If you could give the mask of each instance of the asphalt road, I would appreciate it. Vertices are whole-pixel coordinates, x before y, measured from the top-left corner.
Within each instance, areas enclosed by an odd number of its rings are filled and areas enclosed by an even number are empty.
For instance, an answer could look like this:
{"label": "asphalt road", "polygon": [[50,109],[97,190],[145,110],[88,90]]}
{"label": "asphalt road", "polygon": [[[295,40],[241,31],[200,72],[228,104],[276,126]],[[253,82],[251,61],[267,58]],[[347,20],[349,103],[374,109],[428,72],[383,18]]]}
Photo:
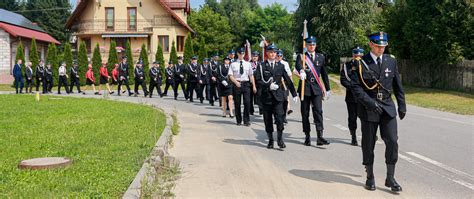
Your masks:
{"label": "asphalt road", "polygon": [[[181,133],[175,140],[175,146],[171,151],[181,162],[184,173],[177,185],[175,191],[177,198],[210,198],[234,197],[243,198],[309,198],[358,197],[457,198],[474,198],[474,143],[474,116],[463,116],[409,105],[406,118],[399,122],[399,161],[397,165],[396,178],[403,188],[401,194],[393,194],[383,185],[386,174],[384,159],[385,144],[380,139],[376,146],[375,170],[377,190],[373,192],[364,190],[365,174],[362,162],[361,148],[349,145],[350,137],[347,127],[347,115],[343,96],[335,96],[329,100],[324,102],[325,136],[332,144],[318,148],[313,137],[312,147],[303,146],[304,137],[299,109],[300,104],[292,105],[295,112],[288,117],[289,124],[285,126],[284,137],[287,147],[283,151],[266,149],[266,134],[261,116],[251,116],[252,127],[236,126],[235,119],[222,118],[220,109],[197,103],[179,102],[170,101],[176,107],[181,123]],[[360,130],[358,130],[359,139],[360,143]],[[313,124],[313,135],[315,131]]]}

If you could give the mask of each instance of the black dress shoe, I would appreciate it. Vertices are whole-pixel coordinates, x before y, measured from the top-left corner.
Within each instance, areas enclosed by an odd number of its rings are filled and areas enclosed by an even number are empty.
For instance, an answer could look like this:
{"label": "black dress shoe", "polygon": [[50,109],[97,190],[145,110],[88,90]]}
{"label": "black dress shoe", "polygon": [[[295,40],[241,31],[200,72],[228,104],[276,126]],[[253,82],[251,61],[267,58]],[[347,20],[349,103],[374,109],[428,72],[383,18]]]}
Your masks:
{"label": "black dress shoe", "polygon": [[273,149],[274,147],[274,141],[270,141],[267,146],[268,149]]}
{"label": "black dress shoe", "polygon": [[372,191],[376,190],[375,183],[375,178],[373,172],[373,165],[366,165],[365,168],[366,168],[367,178],[365,185],[365,189]]}
{"label": "black dress shoe", "polygon": [[318,137],[317,140],[317,144],[318,146],[325,145],[329,145],[329,142],[323,138],[322,137]]}
{"label": "black dress shoe", "polygon": [[305,140],[304,145],[307,146],[311,146],[311,143],[309,139],[307,140]]}
{"label": "black dress shoe", "polygon": [[307,146],[311,146],[310,133],[309,132],[305,132],[305,140],[304,145]]}
{"label": "black dress shoe", "polygon": [[243,125],[240,123],[235,124],[238,126],[239,126]]}
{"label": "black dress shoe", "polygon": [[385,181],[385,186],[391,188],[391,191],[395,192],[399,192],[402,191],[402,187],[398,184],[394,177],[395,167],[395,165],[393,165],[387,164],[387,177]]}
{"label": "black dress shoe", "polygon": [[288,110],[287,114],[289,115],[294,112],[292,111],[294,110]]}
{"label": "black dress shoe", "polygon": [[279,143],[278,144],[279,148],[286,148],[286,147],[285,143],[281,140],[277,142]]}
{"label": "black dress shoe", "polygon": [[365,185],[365,189],[372,191],[376,190],[375,183],[375,179],[373,178],[369,179],[367,179]]}
{"label": "black dress shoe", "polygon": [[250,123],[244,123],[244,126],[248,126],[246,127],[250,126]]}

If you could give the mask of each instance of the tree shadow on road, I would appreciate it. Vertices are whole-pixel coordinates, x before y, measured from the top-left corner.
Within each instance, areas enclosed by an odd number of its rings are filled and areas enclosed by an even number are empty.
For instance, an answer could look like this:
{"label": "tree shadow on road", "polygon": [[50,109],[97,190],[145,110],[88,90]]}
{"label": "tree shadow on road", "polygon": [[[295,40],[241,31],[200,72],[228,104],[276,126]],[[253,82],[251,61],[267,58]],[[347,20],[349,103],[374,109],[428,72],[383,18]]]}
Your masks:
{"label": "tree shadow on road", "polygon": [[288,172],[296,176],[308,179],[326,183],[339,183],[353,185],[361,187],[365,186],[362,182],[356,181],[351,178],[352,177],[363,177],[360,175],[352,174],[348,173],[335,171],[313,170],[305,170],[293,169]]}

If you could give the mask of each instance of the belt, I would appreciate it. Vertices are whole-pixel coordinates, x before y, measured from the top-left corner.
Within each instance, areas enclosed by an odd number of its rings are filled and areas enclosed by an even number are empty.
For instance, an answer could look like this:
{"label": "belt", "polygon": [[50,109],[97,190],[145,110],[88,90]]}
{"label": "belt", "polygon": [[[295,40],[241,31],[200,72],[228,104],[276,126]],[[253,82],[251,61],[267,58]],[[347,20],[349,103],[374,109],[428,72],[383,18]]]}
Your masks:
{"label": "belt", "polygon": [[391,98],[391,96],[389,93],[388,95],[380,92],[376,93],[375,93],[369,96],[372,98],[375,98],[381,101],[383,101]]}

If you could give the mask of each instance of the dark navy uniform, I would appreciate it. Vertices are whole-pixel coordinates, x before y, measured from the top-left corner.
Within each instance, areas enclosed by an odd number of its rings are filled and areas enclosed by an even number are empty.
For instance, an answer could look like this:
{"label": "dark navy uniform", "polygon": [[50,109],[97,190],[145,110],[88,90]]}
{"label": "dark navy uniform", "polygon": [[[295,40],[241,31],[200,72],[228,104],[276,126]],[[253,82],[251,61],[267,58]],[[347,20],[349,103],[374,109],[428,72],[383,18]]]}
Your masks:
{"label": "dark navy uniform", "polygon": [[130,91],[129,82],[128,84],[129,72],[129,67],[127,61],[127,57],[122,57],[123,61],[119,64],[119,80],[118,89],[118,93],[119,97],[121,95],[120,92],[121,86],[124,82],[125,84],[130,97],[133,93]]}
{"label": "dark navy uniform", "polygon": [[[194,95],[194,91],[198,96],[196,97],[199,97],[198,90],[199,86],[198,83],[200,72],[200,68],[198,64],[196,63],[191,63],[187,66],[186,70],[187,74],[187,84],[186,91],[187,91],[190,102],[192,102],[194,101],[193,97]],[[197,57],[193,55],[192,60],[197,60]]]}
{"label": "dark navy uniform", "polygon": [[[401,80],[398,72],[397,61],[389,55],[385,54],[378,57],[372,52],[363,56],[351,77],[352,82],[351,86],[358,103],[358,115],[361,121],[362,139],[363,165],[365,165],[367,170],[367,175],[366,188],[370,190],[375,190],[375,182],[373,173],[374,151],[377,129],[380,128],[381,137],[386,146],[385,155],[385,162],[387,165],[387,176],[385,185],[395,191],[401,191],[400,185],[395,181],[394,176],[395,165],[398,159],[398,141],[397,122],[396,118],[397,112],[402,120],[405,116],[406,110],[405,98]],[[371,34],[369,37],[372,46],[386,46],[388,43],[387,34],[383,32]],[[392,93],[396,96],[398,107],[398,112],[393,101],[391,97]]]}
{"label": "dark navy uniform", "polygon": [[134,88],[135,96],[137,96],[139,86],[141,86],[144,93],[145,98],[146,97],[148,96],[148,92],[146,87],[145,78],[145,72],[143,67],[143,63],[140,59],[140,61],[138,61],[134,71],[135,79],[135,84]]}
{"label": "dark navy uniform", "polygon": [[[214,103],[217,99],[218,101],[218,95],[219,91],[218,86],[218,75],[217,70],[220,65],[220,64],[218,61],[214,60],[212,62],[211,60],[210,71],[210,78],[209,87],[210,89],[209,94],[209,98],[211,106],[214,106]],[[216,56],[215,54],[214,58]]]}
{"label": "dark navy uniform", "polygon": [[[26,93],[32,93],[33,83],[33,69],[31,67],[31,63],[27,63],[27,65],[25,69],[26,88]],[[29,92],[28,90],[29,87]]]}
{"label": "dark navy uniform", "polygon": [[78,68],[77,63],[74,63],[70,70],[70,77],[71,75],[70,84],[70,88],[71,94],[74,86],[75,85],[79,94],[80,93],[81,93],[79,78]]}
{"label": "dark navy uniform", "polygon": [[[357,124],[357,102],[351,90],[351,81],[350,77],[353,71],[355,71],[358,66],[357,61],[354,59],[343,65],[340,74],[340,82],[346,89],[345,100],[348,113],[348,125],[351,135],[351,145],[358,146],[356,134]],[[362,56],[365,51],[361,48],[358,47],[354,49],[352,53],[354,57]]]}
{"label": "dark navy uniform", "polygon": [[[150,83],[149,88],[149,97],[152,98],[153,92],[156,87],[156,89],[160,97],[164,96],[163,95],[161,89],[162,75],[160,71],[159,66],[155,66],[160,63],[156,61],[156,62],[153,63],[154,67],[151,67],[149,70]],[[168,68],[167,69],[168,71]]]}
{"label": "dark navy uniform", "polygon": [[[38,93],[40,85],[42,83],[44,89],[45,79],[44,76],[45,76],[44,71],[45,69],[44,64],[41,60],[41,63],[36,66],[35,74],[36,84],[36,90]],[[45,92],[45,88],[44,90],[43,88],[43,93]]]}
{"label": "dark navy uniform", "polygon": [[[209,91],[210,93],[210,86],[209,88],[210,82],[210,75],[211,77],[210,70],[210,66],[209,61],[206,57],[203,61],[204,62],[201,66],[200,64],[199,72],[200,71],[198,78],[199,78],[199,87],[198,98],[199,98],[201,103],[203,103],[204,99],[209,100],[210,100],[210,96]],[[204,91],[205,93],[205,99],[204,96]]]}
{"label": "dark navy uniform", "polygon": [[[167,96],[168,91],[170,86],[173,88],[174,83],[173,82],[173,75],[174,67],[176,66],[168,66],[165,70],[165,79],[166,77],[165,83],[165,87],[164,89],[163,96]],[[169,65],[172,65],[172,62],[169,62]]]}
{"label": "dark navy uniform", "polygon": [[[328,92],[330,91],[329,81],[328,74],[325,68],[325,56],[321,54],[313,52],[314,53],[307,52],[306,55],[311,61],[317,72],[318,77],[314,76],[313,73],[308,65],[310,63],[305,63],[307,67],[304,72],[306,75],[304,92],[304,96],[301,96],[301,90],[302,80],[299,81],[298,92],[300,97],[304,99],[301,104],[301,113],[302,117],[303,131],[305,134],[305,145],[310,146],[310,133],[311,129],[310,126],[309,115],[310,109],[312,109],[313,117],[317,132],[317,145],[326,145],[330,143],[323,138],[323,132],[324,128],[323,123],[323,116],[322,103],[324,90]],[[298,55],[295,65],[295,69],[301,74],[303,68],[302,63],[302,56]],[[316,38],[311,36],[306,40],[308,44],[316,44]],[[321,85],[318,84],[318,80],[320,77],[323,81],[320,81]]]}
{"label": "dark navy uniform", "polygon": [[[18,63],[14,65],[12,73],[14,77],[15,81],[14,83],[15,85],[17,95],[18,93],[22,93],[23,87],[24,87],[24,83],[22,71],[21,64],[18,64]],[[20,92],[19,90],[20,87]]]}
{"label": "dark navy uniform", "polygon": [[174,87],[173,85],[174,95],[174,99],[177,100],[178,94],[178,88],[180,85],[186,100],[188,99],[188,95],[186,91],[185,83],[186,65],[182,63],[182,58],[181,56],[177,59],[179,60],[178,64],[174,66],[173,71]]}
{"label": "dark navy uniform", "polygon": [[[228,76],[230,65],[231,64],[227,65],[224,63],[223,63],[217,68],[219,87],[219,93],[220,97],[226,97],[233,94],[233,85]],[[229,58],[225,58],[228,59],[230,62],[230,59]]]}
{"label": "dark navy uniform", "polygon": [[[273,117],[275,117],[277,129],[277,143],[280,148],[285,148],[286,146],[283,141],[282,135],[284,128],[283,120],[285,112],[284,113],[283,103],[286,97],[286,96],[283,84],[288,88],[293,96],[296,97],[297,95],[296,91],[290,78],[285,70],[284,65],[274,59],[273,62],[269,60],[257,66],[255,73],[256,82],[260,91],[260,101],[262,105],[265,128],[269,141],[267,148],[273,148],[273,130],[274,132],[273,123]],[[276,50],[275,46],[271,45],[267,47],[267,51]],[[284,78],[284,84],[282,81]]]}
{"label": "dark navy uniform", "polygon": [[46,83],[44,87],[46,88],[46,93],[51,93],[52,91],[53,81],[53,77],[52,73],[51,64],[49,63],[48,62],[47,67],[45,70],[45,81]]}

